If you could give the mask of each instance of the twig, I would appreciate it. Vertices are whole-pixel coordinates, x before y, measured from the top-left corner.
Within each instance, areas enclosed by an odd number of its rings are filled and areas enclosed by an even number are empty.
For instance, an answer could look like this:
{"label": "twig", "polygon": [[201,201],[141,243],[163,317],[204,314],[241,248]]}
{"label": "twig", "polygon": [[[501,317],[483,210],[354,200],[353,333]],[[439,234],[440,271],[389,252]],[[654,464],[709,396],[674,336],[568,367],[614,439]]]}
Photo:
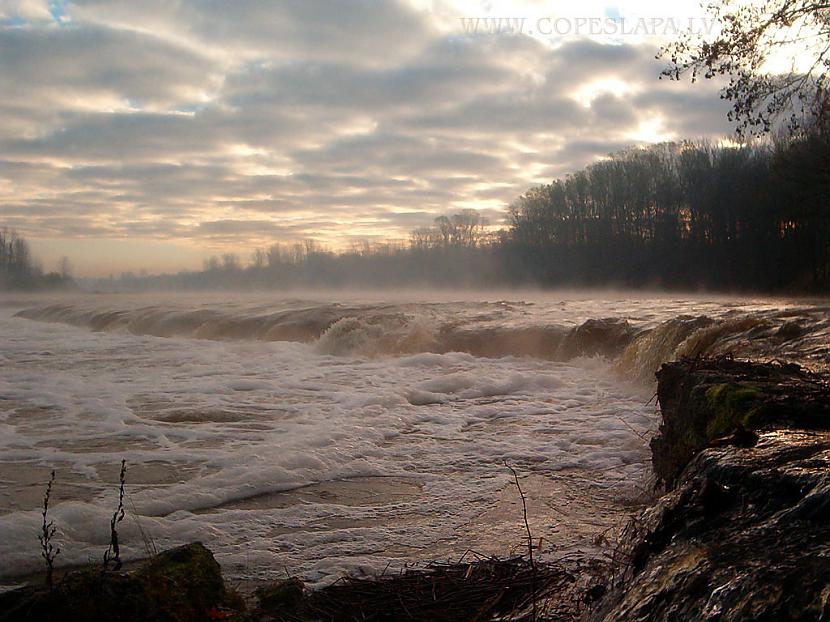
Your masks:
{"label": "twig", "polygon": [[523,510],[523,517],[527,535],[527,544],[529,557],[529,561],[531,568],[531,593],[532,615],[532,621],[536,622],[537,616],[536,593],[536,568],[533,556],[533,536],[529,525],[526,501],[526,497],[520,485],[518,475],[514,468],[505,460],[504,464],[512,473],[520,496]]}
{"label": "twig", "polygon": [[56,532],[56,528],[53,521],[48,520],[48,512],[51,493],[56,474],[53,469],[48,483],[43,502],[41,533],[39,539],[41,546],[41,555],[44,559],[46,563],[46,575],[45,580],[47,588],[51,592],[53,588],[54,561],[61,551],[59,546],[56,547],[52,542]]}
{"label": "twig", "polygon": [[644,443],[648,444],[649,440],[644,434],[639,432],[621,416],[617,416],[617,419],[627,428],[634,434],[640,438]]}
{"label": "twig", "polygon": [[148,556],[156,556],[158,553],[155,543],[151,536],[146,533],[141,524],[137,510],[131,495],[127,499],[130,504],[132,511],[132,517],[139,531],[141,537],[144,544],[145,552]]}
{"label": "twig", "polygon": [[110,545],[104,555],[103,570],[108,571],[111,560],[113,563],[113,570],[118,571],[122,566],[122,562],[120,558],[120,553],[119,538],[117,530],[117,524],[121,522],[125,515],[124,499],[125,495],[126,460],[122,459],[119,477],[120,484],[119,489],[119,500],[118,505],[110,521],[111,535]]}

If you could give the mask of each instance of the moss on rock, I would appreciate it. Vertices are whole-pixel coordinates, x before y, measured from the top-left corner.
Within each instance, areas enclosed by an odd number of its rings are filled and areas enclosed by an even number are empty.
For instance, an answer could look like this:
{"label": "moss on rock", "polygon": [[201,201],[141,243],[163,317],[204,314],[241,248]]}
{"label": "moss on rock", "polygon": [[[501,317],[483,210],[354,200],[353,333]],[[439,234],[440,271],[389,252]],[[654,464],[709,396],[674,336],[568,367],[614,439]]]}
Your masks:
{"label": "moss on rock", "polygon": [[712,417],[706,425],[706,438],[710,439],[726,435],[734,431],[737,426],[752,427],[753,415],[763,400],[763,393],[756,388],[738,384],[722,383],[709,387],[705,392],[705,396],[712,413]]}
{"label": "moss on rock", "polygon": [[651,442],[653,466],[656,474],[672,489],[683,469],[697,452],[718,439],[743,430],[759,430],[771,428],[808,429],[830,429],[830,387],[821,379],[794,365],[743,362],[721,357],[721,359],[687,359],[663,365],[657,373],[658,383],[657,393],[663,419],[659,433]]}
{"label": "moss on rock", "polygon": [[245,619],[244,605],[239,597],[226,588],[219,565],[209,550],[198,542],[163,552],[153,557],[131,573],[117,573],[103,572],[98,568],[90,568],[68,574],[53,591],[28,587],[0,595],[0,622],[110,622],[115,619],[124,622],[192,622],[216,619],[241,621]]}

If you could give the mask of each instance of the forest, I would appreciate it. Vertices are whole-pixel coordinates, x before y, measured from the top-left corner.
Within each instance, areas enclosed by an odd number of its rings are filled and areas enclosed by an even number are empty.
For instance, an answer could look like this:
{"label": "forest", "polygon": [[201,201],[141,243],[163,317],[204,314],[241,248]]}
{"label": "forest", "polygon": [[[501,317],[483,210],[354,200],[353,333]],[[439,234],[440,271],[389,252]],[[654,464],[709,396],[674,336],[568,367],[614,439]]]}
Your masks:
{"label": "forest", "polygon": [[413,230],[408,241],[356,242],[350,250],[334,254],[312,239],[253,251],[248,262],[232,253],[207,260],[202,271],[147,277],[126,276],[97,284],[102,287],[149,288],[277,287],[524,286],[559,287],[597,286],[819,293],[830,290],[830,132],[816,128],[739,145],[689,141],[658,144],[619,152],[551,183],[530,189],[510,204],[503,223],[488,223],[473,209],[437,218],[432,226]]}
{"label": "forest", "polygon": [[[348,251],[332,252],[313,239],[252,250],[247,261],[234,252],[206,260],[202,270],[152,276],[127,273],[117,278],[89,281],[93,287],[105,289],[156,289],[437,286],[442,287],[529,286],[552,287],[608,286],[794,293],[823,293],[830,289],[830,130],[815,128],[741,144],[683,141],[633,148],[609,156],[567,176],[530,189],[510,204],[501,223],[490,223],[472,209],[436,218],[433,225],[412,230],[408,240],[376,242],[356,241]],[[73,285],[68,259],[62,260],[58,270],[46,274],[32,255],[26,240],[11,230],[0,231],[0,289],[39,289]]]}
{"label": "forest", "polygon": [[830,262],[830,226],[828,196],[830,189],[830,134],[813,130],[788,137],[738,147],[703,143],[670,143],[623,152],[550,184],[531,189],[512,204],[505,252],[514,258],[538,281],[545,284],[616,284],[770,291],[827,291]]}
{"label": "forest", "polygon": [[46,273],[32,254],[28,242],[14,231],[3,228],[0,232],[0,291],[7,290],[29,290],[63,288],[75,286],[71,274],[71,267],[67,258],[63,258],[60,263],[59,270]]}

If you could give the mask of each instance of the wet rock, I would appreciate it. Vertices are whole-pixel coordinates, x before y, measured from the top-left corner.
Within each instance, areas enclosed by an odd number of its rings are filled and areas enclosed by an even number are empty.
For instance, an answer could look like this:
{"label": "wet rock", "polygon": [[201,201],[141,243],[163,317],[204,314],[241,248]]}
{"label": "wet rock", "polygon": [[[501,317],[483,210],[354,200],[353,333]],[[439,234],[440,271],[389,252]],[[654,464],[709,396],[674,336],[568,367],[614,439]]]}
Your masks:
{"label": "wet rock", "polygon": [[783,341],[787,341],[801,337],[808,331],[799,323],[796,321],[792,320],[784,323],[775,333],[776,337]]}
{"label": "wet rock", "polygon": [[258,588],[255,593],[261,610],[271,615],[288,615],[296,612],[305,598],[305,588],[303,582],[296,578],[290,578]]}
{"label": "wet rock", "polygon": [[682,361],[664,365],[658,373],[658,391],[663,419],[659,437],[652,442],[654,468],[667,484],[670,491],[629,526],[620,551],[623,562],[615,573],[608,593],[587,617],[591,622],[664,621],[679,622],[830,621],[830,430],[830,394],[824,380],[793,365],[747,363],[727,359]]}
{"label": "wet rock", "polygon": [[709,620],[727,622],[764,620],[775,621],[817,621],[830,619],[830,480],[830,433],[785,430],[761,433],[755,447],[743,448],[728,446],[705,449],[691,462],[673,490],[643,516],[630,530],[632,560],[610,595],[592,615],[590,620],[606,622],[647,621],[686,622]]}
{"label": "wet rock", "polygon": [[132,573],[103,573],[100,568],[90,568],[68,574],[58,583],[53,591],[29,586],[0,595],[0,622],[109,622],[116,620],[123,622],[184,622],[217,619],[232,620],[244,620],[244,604],[225,586],[218,564],[211,553],[198,542],[163,552],[150,559]]}
{"label": "wet rock", "polygon": [[599,355],[613,357],[620,354],[634,339],[641,331],[634,328],[626,321],[616,318],[608,318],[604,319],[589,319],[579,326],[573,329],[566,335],[559,348],[558,357],[565,360],[580,356],[594,356]]}
{"label": "wet rock", "polygon": [[685,466],[698,451],[712,444],[723,444],[724,437],[731,437],[735,445],[751,445],[753,437],[748,431],[776,428],[801,429],[830,429],[830,386],[822,379],[793,364],[753,363],[722,358],[717,359],[690,359],[664,364],[657,373],[658,383],[657,394],[663,420],[658,434],[651,442],[654,471],[670,490]]}

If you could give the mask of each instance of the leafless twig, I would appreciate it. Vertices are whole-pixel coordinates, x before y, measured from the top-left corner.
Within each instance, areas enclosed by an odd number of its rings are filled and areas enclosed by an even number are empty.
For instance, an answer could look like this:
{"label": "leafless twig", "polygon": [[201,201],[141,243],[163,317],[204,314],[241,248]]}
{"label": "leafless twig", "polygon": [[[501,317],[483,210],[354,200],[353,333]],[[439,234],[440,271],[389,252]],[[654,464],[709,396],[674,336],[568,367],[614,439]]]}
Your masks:
{"label": "leafless twig", "polygon": [[47,485],[45,495],[43,500],[42,521],[41,533],[39,539],[41,546],[41,555],[44,559],[46,563],[46,585],[50,592],[53,588],[54,560],[61,552],[59,546],[53,545],[53,540],[56,533],[56,528],[53,521],[48,521],[48,513],[49,505],[52,489],[56,474],[54,470],[52,470],[50,479]]}
{"label": "leafless twig", "polygon": [[122,459],[119,477],[120,484],[119,489],[119,501],[116,510],[113,514],[110,522],[111,534],[111,540],[108,548],[104,555],[103,568],[104,571],[108,570],[110,562],[113,562],[113,570],[118,571],[122,566],[122,562],[120,558],[120,553],[119,538],[117,530],[117,525],[124,519],[125,513],[124,501],[125,495],[126,460]]}
{"label": "leafless twig", "polygon": [[537,616],[536,593],[536,568],[533,556],[533,536],[529,525],[526,501],[526,497],[521,487],[517,472],[505,459],[504,464],[510,470],[513,475],[516,486],[520,495],[523,511],[523,517],[527,535],[527,545],[529,558],[529,562],[531,567],[531,587],[532,621],[536,622]]}

